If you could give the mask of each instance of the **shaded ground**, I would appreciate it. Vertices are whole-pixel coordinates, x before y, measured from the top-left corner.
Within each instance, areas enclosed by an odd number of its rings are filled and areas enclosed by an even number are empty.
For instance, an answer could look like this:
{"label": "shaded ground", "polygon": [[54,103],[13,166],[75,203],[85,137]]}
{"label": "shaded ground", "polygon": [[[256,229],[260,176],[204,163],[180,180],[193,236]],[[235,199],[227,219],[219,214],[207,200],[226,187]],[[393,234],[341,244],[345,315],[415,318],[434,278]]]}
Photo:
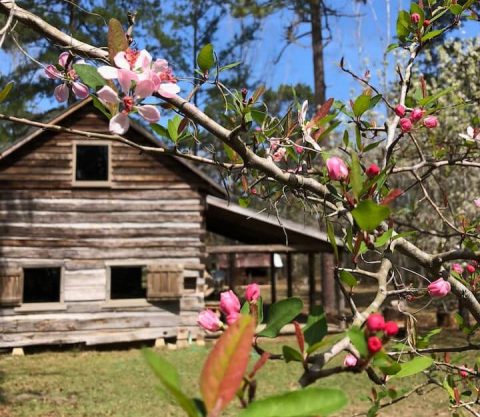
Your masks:
{"label": "shaded ground", "polygon": [[[74,351],[37,353],[23,357],[0,356],[1,382],[0,417],[92,417],[96,416],[135,417],[174,417],[183,415],[167,395],[156,390],[156,381],[144,362],[138,349],[118,351]],[[426,396],[413,395],[410,399],[388,408],[379,415],[384,417],[449,416],[446,394],[437,389]],[[296,363],[269,362],[259,375],[258,392],[259,397],[287,390],[297,389],[296,380],[301,373],[301,367]],[[161,351],[160,353],[178,366],[185,389],[190,395],[198,395],[198,377],[209,348],[193,346],[187,349],[178,351]],[[372,385],[364,375],[355,376],[342,374],[319,381],[317,386],[340,387],[349,395],[351,403],[342,416],[346,417],[368,409],[368,403],[360,398],[369,395]],[[389,386],[399,389],[411,387],[416,382],[411,379],[405,379]],[[281,345],[267,344],[268,349],[280,351]],[[225,415],[236,416],[236,408],[232,408]],[[285,343],[293,343],[292,338],[284,338]],[[449,332],[448,339],[454,336]]]}

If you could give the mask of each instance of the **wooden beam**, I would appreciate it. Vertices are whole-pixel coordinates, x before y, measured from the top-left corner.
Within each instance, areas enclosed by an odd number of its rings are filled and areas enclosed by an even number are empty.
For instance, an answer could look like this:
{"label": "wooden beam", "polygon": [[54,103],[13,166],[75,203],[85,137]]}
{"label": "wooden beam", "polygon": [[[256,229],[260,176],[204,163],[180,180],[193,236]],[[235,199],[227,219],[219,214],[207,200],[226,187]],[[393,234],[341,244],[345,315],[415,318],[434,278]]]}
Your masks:
{"label": "wooden beam", "polygon": [[314,252],[319,250],[311,246],[295,245],[290,246],[282,245],[274,245],[221,245],[207,246],[206,249],[207,253],[212,254],[239,253],[281,253],[304,252]]}
{"label": "wooden beam", "polygon": [[292,266],[293,268],[292,261],[292,253],[288,252],[286,256],[287,270],[287,297],[292,297],[293,295],[293,281]]}
{"label": "wooden beam", "polygon": [[270,271],[271,291],[271,303],[277,302],[276,301],[276,272],[274,262],[274,253],[270,253]]}
{"label": "wooden beam", "polygon": [[309,310],[312,311],[312,310],[315,305],[315,257],[314,253],[309,253],[308,256],[308,283],[309,305]]}

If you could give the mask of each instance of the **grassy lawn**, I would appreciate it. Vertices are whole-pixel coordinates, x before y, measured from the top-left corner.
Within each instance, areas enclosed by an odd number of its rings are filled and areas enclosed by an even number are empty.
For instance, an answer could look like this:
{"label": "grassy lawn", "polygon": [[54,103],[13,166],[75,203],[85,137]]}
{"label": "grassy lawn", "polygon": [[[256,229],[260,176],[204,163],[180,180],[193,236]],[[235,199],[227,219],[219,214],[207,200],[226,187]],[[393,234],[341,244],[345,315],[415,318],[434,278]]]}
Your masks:
{"label": "grassy lawn", "polygon": [[[71,417],[104,416],[127,417],[174,417],[183,415],[168,396],[156,388],[156,381],[137,349],[109,351],[73,351],[40,353],[28,355],[24,357],[0,356],[0,417]],[[439,390],[435,390],[426,397],[412,396],[410,400],[402,402],[379,413],[383,417],[449,416],[445,394]],[[301,373],[301,367],[297,364],[270,361],[258,376],[258,396],[262,397],[284,390],[292,390],[298,387],[295,381]],[[178,365],[186,393],[198,396],[198,377],[209,348],[193,346],[186,349],[175,351],[161,350],[160,354]],[[350,406],[340,415],[347,416],[368,409],[368,403],[359,398],[369,394],[372,385],[364,375],[353,375],[342,374],[318,381],[317,386],[340,387],[346,391],[350,398]],[[394,387],[411,387],[414,381],[409,379]],[[224,415],[235,416],[236,407],[231,407]],[[271,349],[280,350],[280,345],[266,345]]]}

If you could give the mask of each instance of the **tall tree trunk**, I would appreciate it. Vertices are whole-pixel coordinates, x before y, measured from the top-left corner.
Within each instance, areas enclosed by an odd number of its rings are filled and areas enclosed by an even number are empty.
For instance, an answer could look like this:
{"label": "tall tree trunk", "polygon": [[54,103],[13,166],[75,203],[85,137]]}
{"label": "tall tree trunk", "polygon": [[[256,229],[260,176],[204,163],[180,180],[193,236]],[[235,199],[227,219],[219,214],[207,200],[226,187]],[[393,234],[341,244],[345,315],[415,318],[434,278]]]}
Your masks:
{"label": "tall tree trunk", "polygon": [[310,0],[310,11],[312,47],[313,53],[314,83],[314,95],[316,108],[325,102],[325,92],[326,88],[325,83],[324,60],[324,56],[323,54],[324,50],[322,28],[322,0]]}

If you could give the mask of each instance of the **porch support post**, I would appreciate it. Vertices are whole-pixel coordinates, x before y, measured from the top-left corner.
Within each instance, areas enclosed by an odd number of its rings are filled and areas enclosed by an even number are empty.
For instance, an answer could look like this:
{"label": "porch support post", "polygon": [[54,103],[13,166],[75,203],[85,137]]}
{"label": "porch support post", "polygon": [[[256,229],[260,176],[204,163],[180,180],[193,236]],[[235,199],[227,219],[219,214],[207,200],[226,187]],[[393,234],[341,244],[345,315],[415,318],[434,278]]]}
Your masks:
{"label": "porch support post", "polygon": [[229,263],[228,278],[228,285],[231,290],[234,290],[235,282],[235,254],[233,253],[229,253],[231,254],[228,254]]}
{"label": "porch support post", "polygon": [[274,253],[270,253],[270,274],[271,294],[271,302],[272,304],[277,301],[276,300],[276,272],[274,262]]}
{"label": "porch support post", "polygon": [[292,261],[292,255],[289,251],[286,255],[287,271],[287,297],[292,297],[293,295],[293,283],[292,266],[293,268]]}
{"label": "porch support post", "polygon": [[315,255],[313,252],[309,252],[311,253],[308,253],[308,281],[309,303],[309,310],[312,311],[312,310],[315,305]]}

